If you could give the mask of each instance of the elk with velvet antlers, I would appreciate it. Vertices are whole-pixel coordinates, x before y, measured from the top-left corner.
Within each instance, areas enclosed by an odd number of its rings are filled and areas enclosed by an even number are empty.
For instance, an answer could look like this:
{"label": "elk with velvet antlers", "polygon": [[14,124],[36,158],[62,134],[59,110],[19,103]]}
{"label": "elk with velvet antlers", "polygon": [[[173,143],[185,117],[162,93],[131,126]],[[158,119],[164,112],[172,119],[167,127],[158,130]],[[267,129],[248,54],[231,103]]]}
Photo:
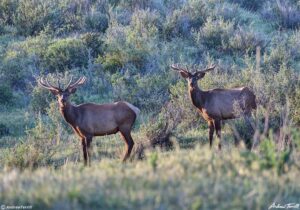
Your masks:
{"label": "elk with velvet antlers", "polygon": [[[208,122],[209,130],[209,136],[210,148],[212,145],[214,131],[216,131],[216,134],[220,140],[221,138],[221,124],[222,120],[233,119],[241,116],[242,114],[246,119],[250,117],[252,110],[256,109],[256,98],[253,92],[247,87],[243,87],[228,89],[214,89],[203,91],[198,86],[198,81],[204,77],[206,73],[213,70],[216,66],[212,66],[203,70],[193,69],[194,72],[192,73],[186,68],[181,67],[173,64],[171,67],[174,70],[179,72],[183,78],[187,79],[188,82],[189,94],[193,104],[198,110],[204,119]],[[221,142],[218,143],[219,149],[221,149]],[[240,109],[240,113],[237,112],[236,109]]]}
{"label": "elk with velvet antlers", "polygon": [[42,87],[51,91],[57,98],[60,112],[66,121],[73,129],[76,134],[80,137],[82,144],[84,163],[85,165],[90,164],[91,154],[91,150],[90,145],[94,136],[100,136],[113,134],[120,132],[121,136],[125,143],[126,148],[123,161],[126,161],[129,157],[133,147],[134,142],[131,136],[131,130],[136,119],[140,111],[138,108],[127,102],[122,101],[108,104],[102,104],[86,103],[79,105],[73,105],[68,100],[69,96],[74,93],[79,86],[84,84],[86,80],[86,77],[82,77],[72,84],[72,77],[65,89],[51,85],[47,79],[45,81],[42,77],[38,82]]}

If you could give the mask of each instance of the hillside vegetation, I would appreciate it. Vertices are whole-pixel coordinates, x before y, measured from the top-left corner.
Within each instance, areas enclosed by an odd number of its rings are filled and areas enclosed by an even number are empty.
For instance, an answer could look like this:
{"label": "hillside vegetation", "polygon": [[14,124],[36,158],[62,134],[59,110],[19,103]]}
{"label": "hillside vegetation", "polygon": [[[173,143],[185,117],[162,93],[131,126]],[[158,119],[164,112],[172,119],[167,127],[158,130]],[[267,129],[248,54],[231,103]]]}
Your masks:
{"label": "hillside vegetation", "polygon": [[[296,0],[148,0],[0,0],[0,165],[1,189],[0,200],[5,205],[32,205],[34,209],[217,209],[267,209],[274,201],[281,204],[300,203],[300,188],[298,178],[300,174],[300,3]],[[130,162],[123,164],[119,162],[125,146],[118,135],[94,138],[92,167],[83,168],[80,142],[59,113],[56,98],[48,91],[37,85],[37,79],[45,75],[54,84],[60,83],[65,85],[71,77],[87,76],[87,81],[70,99],[75,105],[86,102],[107,103],[122,100],[132,103],[141,110],[133,131],[133,138],[136,144]],[[247,86],[255,93],[258,107],[253,120],[255,132],[251,133],[243,119],[229,120],[223,125],[222,136],[223,151],[208,148],[208,124],[200,117],[189,98],[187,83],[169,67],[174,63],[201,69],[216,63],[215,70],[208,73],[198,84],[203,90]],[[251,150],[246,149],[250,140],[253,144]],[[240,147],[234,146],[239,141]]]}

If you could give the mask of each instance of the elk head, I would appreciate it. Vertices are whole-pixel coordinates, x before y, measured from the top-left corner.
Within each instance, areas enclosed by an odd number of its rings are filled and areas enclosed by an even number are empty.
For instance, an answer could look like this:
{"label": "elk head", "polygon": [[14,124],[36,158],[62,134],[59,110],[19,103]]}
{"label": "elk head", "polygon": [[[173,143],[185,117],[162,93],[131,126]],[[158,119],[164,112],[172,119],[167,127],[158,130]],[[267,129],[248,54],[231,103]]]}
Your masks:
{"label": "elk head", "polygon": [[197,85],[197,81],[201,79],[205,76],[206,72],[213,70],[215,67],[215,65],[212,66],[204,69],[202,70],[196,69],[194,68],[192,73],[186,68],[181,67],[177,64],[172,64],[171,67],[174,70],[179,72],[183,78],[187,79],[188,82],[190,87],[195,87]]}
{"label": "elk head", "polygon": [[84,77],[80,77],[76,82],[72,83],[72,81],[73,77],[72,76],[66,88],[64,89],[62,89],[58,80],[58,87],[54,86],[50,84],[47,77],[45,81],[42,77],[40,80],[38,80],[39,85],[46,89],[50,90],[51,91],[53,95],[57,96],[57,98],[59,105],[61,108],[65,107],[68,101],[69,96],[74,93],[76,92],[77,87],[84,84],[86,80],[86,77],[82,76]]}

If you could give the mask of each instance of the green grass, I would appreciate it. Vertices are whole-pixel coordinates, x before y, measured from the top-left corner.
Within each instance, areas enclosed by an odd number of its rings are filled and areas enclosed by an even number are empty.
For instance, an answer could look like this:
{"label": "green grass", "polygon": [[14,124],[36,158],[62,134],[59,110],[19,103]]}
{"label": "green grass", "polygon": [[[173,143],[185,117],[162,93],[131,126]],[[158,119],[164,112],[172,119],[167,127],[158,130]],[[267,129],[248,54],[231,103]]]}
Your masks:
{"label": "green grass", "polygon": [[220,152],[216,150],[209,150],[207,145],[198,145],[192,149],[177,149],[166,152],[156,150],[146,153],[146,158],[141,161],[134,161],[122,164],[119,158],[102,157],[101,161],[94,160],[91,167],[83,167],[82,162],[67,162],[57,170],[52,167],[40,167],[35,170],[26,169],[22,171],[15,169],[0,169],[0,186],[1,190],[0,199],[3,204],[10,205],[32,205],[34,209],[267,209],[274,201],[284,203],[299,202],[300,191],[299,170],[294,164],[287,165],[283,174],[279,175],[275,167],[263,168],[259,158],[253,158],[254,153],[250,153],[233,148],[227,148]]}

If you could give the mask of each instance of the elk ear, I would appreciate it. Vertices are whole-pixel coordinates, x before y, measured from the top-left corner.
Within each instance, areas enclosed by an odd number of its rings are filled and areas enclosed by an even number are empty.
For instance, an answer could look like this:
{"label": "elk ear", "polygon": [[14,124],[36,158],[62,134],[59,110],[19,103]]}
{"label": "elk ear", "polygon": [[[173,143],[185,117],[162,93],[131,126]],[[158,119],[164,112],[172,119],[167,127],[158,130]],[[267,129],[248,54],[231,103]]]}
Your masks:
{"label": "elk ear", "polygon": [[50,90],[53,95],[55,95],[55,96],[59,94],[59,91],[57,90]]}
{"label": "elk ear", "polygon": [[182,71],[180,71],[181,76],[184,78],[188,78],[189,76],[188,72]]}
{"label": "elk ear", "polygon": [[78,88],[70,88],[72,89],[68,89],[68,92],[71,94],[75,93],[77,89]]}

